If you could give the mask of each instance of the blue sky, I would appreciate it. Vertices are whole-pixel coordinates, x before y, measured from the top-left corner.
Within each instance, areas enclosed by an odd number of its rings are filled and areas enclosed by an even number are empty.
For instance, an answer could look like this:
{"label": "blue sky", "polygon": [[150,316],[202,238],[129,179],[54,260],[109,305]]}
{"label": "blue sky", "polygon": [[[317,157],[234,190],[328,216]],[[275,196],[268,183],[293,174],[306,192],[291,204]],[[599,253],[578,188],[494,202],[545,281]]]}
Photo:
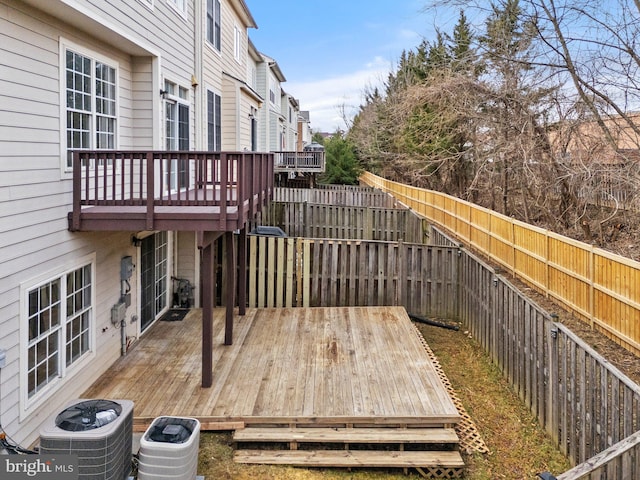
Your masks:
{"label": "blue sky", "polygon": [[349,115],[354,114],[361,103],[363,90],[384,81],[403,51],[415,48],[424,39],[433,40],[437,26],[448,32],[457,19],[458,13],[435,15],[433,11],[423,12],[427,0],[371,0],[364,2],[349,0],[325,0],[321,2],[311,2],[303,0],[245,0],[259,28],[250,30],[249,34],[257,49],[277,60],[287,80],[283,86],[286,91],[301,101],[301,110],[310,110],[312,129],[332,132],[345,126],[341,119],[341,105]]}

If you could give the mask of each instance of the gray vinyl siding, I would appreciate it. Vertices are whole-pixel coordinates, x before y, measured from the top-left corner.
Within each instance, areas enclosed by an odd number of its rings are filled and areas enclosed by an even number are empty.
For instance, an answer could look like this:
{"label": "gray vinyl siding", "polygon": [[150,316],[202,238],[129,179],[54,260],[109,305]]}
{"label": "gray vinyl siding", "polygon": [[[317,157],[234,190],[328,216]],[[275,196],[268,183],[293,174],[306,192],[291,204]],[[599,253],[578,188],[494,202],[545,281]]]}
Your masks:
{"label": "gray vinyl siding", "polygon": [[[117,40],[118,47],[17,0],[0,0],[0,226],[0,348],[7,352],[7,366],[2,369],[0,395],[2,426],[12,438],[26,446],[36,439],[41,423],[70,399],[76,398],[120,356],[120,329],[110,322],[110,309],[119,300],[121,284],[119,277],[121,257],[131,255],[137,263],[138,250],[131,245],[131,232],[93,233],[72,233],[67,230],[67,214],[71,211],[72,187],[69,175],[62,170],[61,145],[60,37],[85,49],[118,63],[118,145],[120,149],[160,147],[153,138],[159,138],[161,98],[153,85],[165,77],[189,87],[193,71],[192,1],[186,21],[162,0],[156,0],[153,11],[134,0],[97,0],[77,2],[129,36],[129,43]],[[21,413],[20,368],[22,350],[20,344],[20,325],[23,318],[21,285],[50,274],[57,275],[68,265],[88,255],[95,255],[94,356],[87,368],[70,373],[40,406]],[[132,281],[132,306],[127,309],[127,337],[137,336],[138,325],[132,322],[138,303],[136,282]],[[160,72],[153,70],[155,53],[159,57]],[[140,40],[140,48],[131,47],[132,39]]]}

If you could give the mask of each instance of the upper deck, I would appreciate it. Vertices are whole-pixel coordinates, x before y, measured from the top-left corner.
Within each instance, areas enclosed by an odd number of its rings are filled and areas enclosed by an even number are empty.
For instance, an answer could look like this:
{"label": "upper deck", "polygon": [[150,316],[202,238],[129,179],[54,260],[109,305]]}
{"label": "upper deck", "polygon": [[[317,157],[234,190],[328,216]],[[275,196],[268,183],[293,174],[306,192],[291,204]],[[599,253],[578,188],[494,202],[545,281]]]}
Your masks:
{"label": "upper deck", "polygon": [[74,231],[129,231],[158,230],[227,232],[242,229],[247,221],[258,213],[270,199],[273,191],[274,167],[273,154],[249,152],[138,151],[76,151],[73,160],[73,208],[69,215],[69,230]]}
{"label": "upper deck", "polygon": [[275,157],[275,173],[291,172],[300,173],[321,173],[325,172],[325,150],[315,150],[313,151],[301,151],[297,152],[291,151],[279,151],[273,152]]}

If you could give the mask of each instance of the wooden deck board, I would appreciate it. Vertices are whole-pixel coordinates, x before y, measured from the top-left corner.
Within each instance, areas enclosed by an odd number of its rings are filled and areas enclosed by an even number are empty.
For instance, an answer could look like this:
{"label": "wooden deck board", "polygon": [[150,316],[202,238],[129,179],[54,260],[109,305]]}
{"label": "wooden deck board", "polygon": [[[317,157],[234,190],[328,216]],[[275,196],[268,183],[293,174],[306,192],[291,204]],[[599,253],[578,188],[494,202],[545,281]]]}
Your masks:
{"label": "wooden deck board", "polygon": [[398,307],[359,307],[355,308],[249,309],[244,317],[235,316],[234,345],[223,346],[224,309],[214,311],[214,385],[208,389],[200,388],[201,318],[199,310],[194,310],[181,322],[157,322],[130,351],[84,393],[85,398],[126,398],[134,401],[134,417],[152,418],[163,415],[188,416],[214,421],[293,424],[378,424],[449,425],[457,423],[459,415],[418,339],[404,310]]}
{"label": "wooden deck board", "polygon": [[430,444],[456,444],[460,441],[454,429],[446,428],[412,428],[408,429],[380,428],[320,428],[316,427],[300,428],[274,427],[276,428],[246,428],[236,430],[233,436],[235,442],[294,442],[320,443],[324,442],[337,443],[356,443],[369,444],[390,443],[407,444],[411,443]]}
{"label": "wooden deck board", "polygon": [[458,451],[446,452],[416,451],[397,451],[389,452],[344,450],[340,451],[282,450],[265,451],[259,450],[240,450],[235,453],[234,460],[239,463],[298,465],[317,467],[385,467],[389,468],[420,467],[438,465],[447,468],[464,468],[464,463]]}

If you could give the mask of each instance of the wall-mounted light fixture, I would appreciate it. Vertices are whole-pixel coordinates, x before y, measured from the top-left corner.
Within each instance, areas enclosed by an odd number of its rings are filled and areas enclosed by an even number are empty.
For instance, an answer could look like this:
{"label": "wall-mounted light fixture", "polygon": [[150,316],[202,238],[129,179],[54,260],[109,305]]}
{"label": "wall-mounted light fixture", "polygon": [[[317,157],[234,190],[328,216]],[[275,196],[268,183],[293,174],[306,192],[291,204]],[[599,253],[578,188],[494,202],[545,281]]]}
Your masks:
{"label": "wall-mounted light fixture", "polygon": [[199,83],[197,77],[194,75],[192,75],[191,78],[191,84],[193,88],[197,87]]}
{"label": "wall-mounted light fixture", "polygon": [[131,239],[131,244],[135,247],[140,247],[142,243],[142,239],[139,238],[134,235],[133,235]]}
{"label": "wall-mounted light fixture", "polygon": [[166,99],[166,94],[167,96],[168,92],[167,90],[160,89],[160,96],[164,99]]}

